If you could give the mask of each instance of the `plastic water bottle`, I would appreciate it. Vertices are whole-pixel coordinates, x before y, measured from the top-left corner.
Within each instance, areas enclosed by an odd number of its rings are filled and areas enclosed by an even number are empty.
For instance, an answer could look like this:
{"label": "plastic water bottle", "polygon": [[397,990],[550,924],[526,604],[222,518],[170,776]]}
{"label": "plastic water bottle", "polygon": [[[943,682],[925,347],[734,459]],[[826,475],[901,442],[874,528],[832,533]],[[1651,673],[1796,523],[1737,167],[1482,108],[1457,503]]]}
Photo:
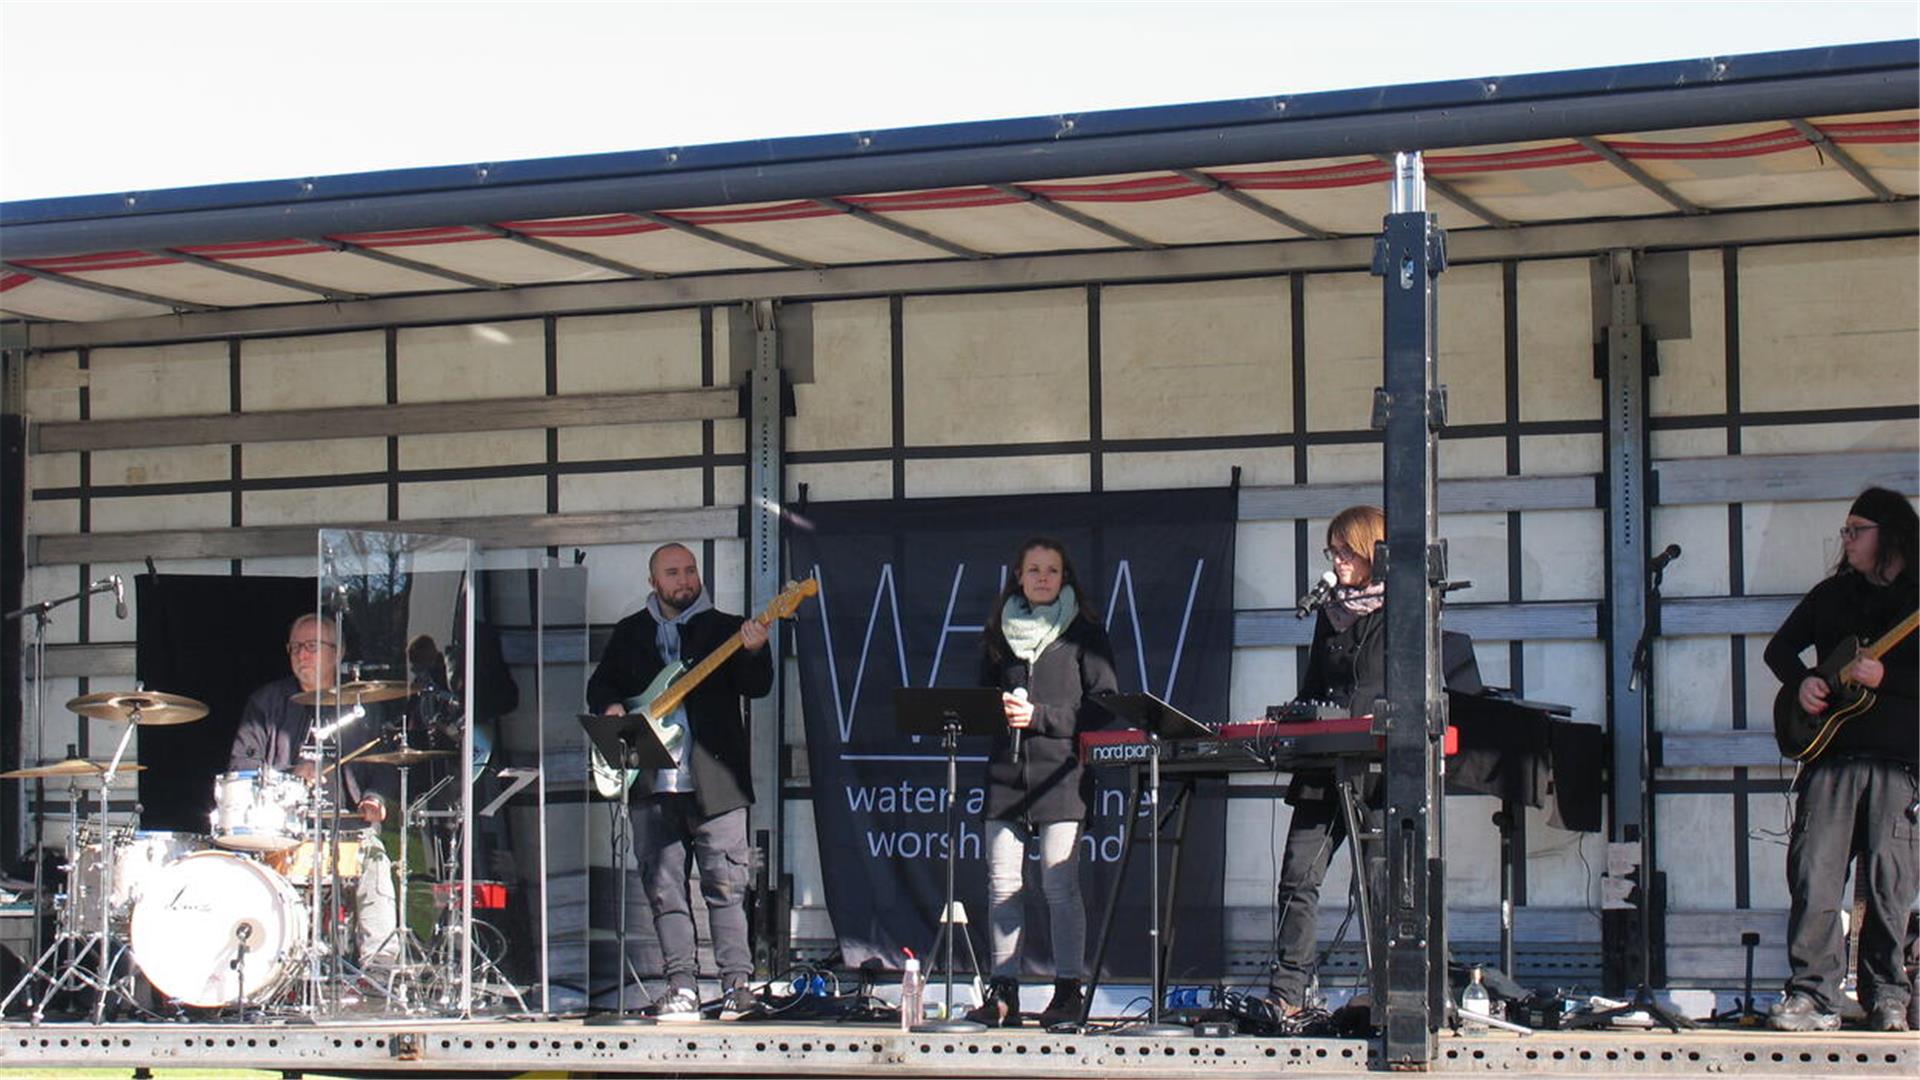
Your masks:
{"label": "plastic water bottle", "polygon": [[902,974],[900,1007],[899,1012],[901,1030],[908,1030],[924,1021],[924,984],[919,960],[909,953],[904,964]]}
{"label": "plastic water bottle", "polygon": [[1470,981],[1462,990],[1460,1007],[1464,1020],[1490,1017],[1492,1013],[1490,996],[1483,983],[1483,973],[1480,967],[1472,968]]}

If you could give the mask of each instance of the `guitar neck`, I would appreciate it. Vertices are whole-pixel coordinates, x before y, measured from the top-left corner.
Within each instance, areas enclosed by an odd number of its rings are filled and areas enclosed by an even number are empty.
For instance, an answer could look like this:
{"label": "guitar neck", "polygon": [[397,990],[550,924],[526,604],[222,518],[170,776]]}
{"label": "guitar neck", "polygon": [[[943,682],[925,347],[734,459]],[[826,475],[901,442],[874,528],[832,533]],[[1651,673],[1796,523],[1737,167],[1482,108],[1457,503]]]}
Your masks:
{"label": "guitar neck", "polygon": [[[652,703],[650,711],[654,716],[666,716],[678,709],[686,696],[736,653],[743,645],[737,631],[677,680]],[[764,615],[754,619],[764,625],[767,621]]]}
{"label": "guitar neck", "polygon": [[1862,656],[1876,660],[1900,643],[1904,638],[1913,633],[1920,624],[1920,610],[1917,610],[1883,636],[1861,651]]}

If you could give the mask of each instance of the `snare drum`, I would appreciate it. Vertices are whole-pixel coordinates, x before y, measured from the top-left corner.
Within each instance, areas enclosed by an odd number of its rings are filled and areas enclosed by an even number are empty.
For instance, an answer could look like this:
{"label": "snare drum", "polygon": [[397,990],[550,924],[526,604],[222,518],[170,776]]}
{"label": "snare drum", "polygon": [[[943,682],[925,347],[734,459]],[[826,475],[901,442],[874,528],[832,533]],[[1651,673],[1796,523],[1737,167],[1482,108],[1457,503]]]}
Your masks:
{"label": "snare drum", "polygon": [[[186,1005],[210,1007],[267,1001],[278,995],[299,970],[303,946],[308,933],[307,908],[289,882],[257,861],[224,852],[202,851],[172,863],[155,876],[132,912],[130,939],[135,963],[156,989]],[[234,966],[244,942],[245,962]]]}
{"label": "snare drum", "polygon": [[113,927],[124,927],[133,909],[155,877],[166,866],[193,853],[209,848],[208,839],[203,835],[163,831],[142,831],[111,838],[106,846],[96,841],[82,847],[69,874],[67,916],[82,934],[99,929],[101,921],[101,861],[111,852],[111,887],[107,905]]}
{"label": "snare drum", "polygon": [[297,845],[304,830],[301,818],[310,797],[306,784],[294,775],[269,768],[224,772],[215,779],[215,808],[210,815],[214,842],[224,847],[252,851],[280,851]]}
{"label": "snare drum", "polygon": [[[305,886],[312,880],[317,862],[322,881],[327,880],[333,872],[327,861],[320,853],[322,847],[332,848],[331,842],[317,842],[305,839],[292,848],[264,855],[265,862],[297,886]],[[357,834],[343,832],[339,844],[337,862],[339,877],[353,881],[361,876],[363,838]]]}

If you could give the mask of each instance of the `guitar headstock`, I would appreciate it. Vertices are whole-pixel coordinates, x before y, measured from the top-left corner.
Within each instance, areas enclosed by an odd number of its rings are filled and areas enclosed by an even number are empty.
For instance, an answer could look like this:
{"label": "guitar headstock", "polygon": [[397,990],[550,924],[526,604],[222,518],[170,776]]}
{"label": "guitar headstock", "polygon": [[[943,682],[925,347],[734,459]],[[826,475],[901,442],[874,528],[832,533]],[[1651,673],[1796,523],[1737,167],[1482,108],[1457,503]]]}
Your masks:
{"label": "guitar headstock", "polygon": [[774,620],[791,617],[805,599],[817,595],[819,588],[818,580],[814,578],[806,578],[796,582],[790,581],[779,595],[774,598],[768,605],[763,616],[764,621],[770,622]]}

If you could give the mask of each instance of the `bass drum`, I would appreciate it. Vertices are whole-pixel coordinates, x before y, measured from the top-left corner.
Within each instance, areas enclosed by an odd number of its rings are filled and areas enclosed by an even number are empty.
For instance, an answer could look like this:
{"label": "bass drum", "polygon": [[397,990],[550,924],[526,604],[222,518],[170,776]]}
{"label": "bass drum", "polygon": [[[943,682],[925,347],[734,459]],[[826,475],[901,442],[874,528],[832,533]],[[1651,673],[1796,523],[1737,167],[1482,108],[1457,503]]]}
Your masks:
{"label": "bass drum", "polygon": [[[296,975],[309,928],[307,908],[288,881],[259,862],[216,850],[192,854],[165,867],[151,880],[133,910],[130,934],[134,962],[157,990],[188,1006],[214,1007],[273,999]],[[233,964],[244,942],[245,958],[238,971]]]}

